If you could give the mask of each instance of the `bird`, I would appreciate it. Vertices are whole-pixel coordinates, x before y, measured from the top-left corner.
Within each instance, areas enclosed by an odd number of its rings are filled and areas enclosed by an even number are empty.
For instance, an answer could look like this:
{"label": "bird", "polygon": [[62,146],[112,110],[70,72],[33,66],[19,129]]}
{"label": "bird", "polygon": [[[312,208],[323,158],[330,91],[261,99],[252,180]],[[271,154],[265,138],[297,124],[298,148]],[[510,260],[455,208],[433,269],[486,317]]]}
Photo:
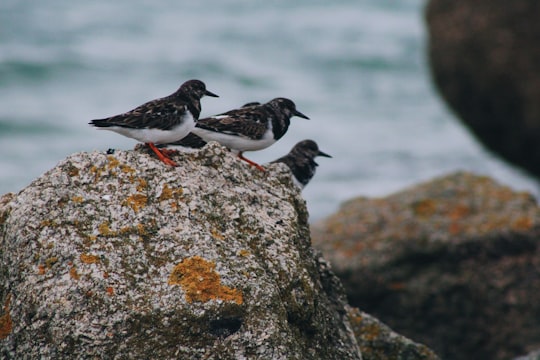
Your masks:
{"label": "bird", "polygon": [[333,157],[319,150],[317,143],[312,140],[304,140],[297,143],[288,154],[273,161],[270,163],[283,163],[288,166],[292,173],[294,182],[301,190],[305,187],[313,177],[316,171],[318,164],[314,161],[314,157],[321,156],[330,158]]}
{"label": "bird", "polygon": [[265,171],[263,167],[255,162],[244,157],[242,152],[260,150],[268,147],[273,144],[285,134],[290,124],[291,117],[296,116],[306,119],[310,119],[305,115],[297,110],[293,101],[286,98],[275,98],[264,104],[252,105],[236,109],[217,115],[198,120],[192,133],[206,142],[215,141],[232,150],[239,158],[260,170]]}
{"label": "bird", "polygon": [[178,166],[168,155],[170,151],[157,149],[156,144],[165,144],[182,138],[189,134],[193,129],[201,111],[200,99],[205,96],[220,97],[207,90],[205,84],[199,80],[190,80],[183,83],[178,90],[171,95],[147,102],[130,111],[107,118],[91,120],[89,124],[101,129],[110,130],[145,143],[157,156],[160,160],[169,165]]}
{"label": "bird", "polygon": [[[185,151],[192,151],[204,147],[207,143],[200,137],[191,132],[186,136],[180,140],[170,143],[158,146],[159,148],[163,147],[167,147],[180,148]],[[250,102],[243,105],[242,108],[258,105],[260,105],[260,102]]]}

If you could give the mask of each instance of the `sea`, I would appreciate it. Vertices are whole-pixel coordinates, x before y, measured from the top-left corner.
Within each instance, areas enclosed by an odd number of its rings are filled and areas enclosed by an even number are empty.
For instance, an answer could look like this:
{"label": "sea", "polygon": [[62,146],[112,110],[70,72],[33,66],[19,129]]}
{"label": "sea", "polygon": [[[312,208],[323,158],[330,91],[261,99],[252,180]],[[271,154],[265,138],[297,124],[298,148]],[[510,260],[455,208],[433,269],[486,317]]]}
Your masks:
{"label": "sea", "polygon": [[202,99],[202,117],[223,112],[253,101],[265,102],[276,97],[289,97],[310,120],[294,118],[286,135],[270,148],[244,155],[260,163],[269,162],[287,153],[297,141],[312,139],[333,158],[318,158],[317,174],[303,191],[312,223],[334,213],[344,201],[359,196],[380,197],[455,171],[468,171],[489,176],[514,189],[538,194],[538,183],[522,171],[500,160],[481,146],[443,102],[431,81],[427,53],[427,31],[424,17],[425,0],[300,0],[296,1],[214,0],[185,1],[171,0],[90,1],[72,0],[1,0],[0,5],[0,193],[17,192],[72,153],[108,149],[133,149],[136,141],[108,131],[98,131],[88,125],[88,120],[106,117],[127,111],[145,102],[174,92],[185,81],[193,78],[204,80],[208,89],[221,97]]}

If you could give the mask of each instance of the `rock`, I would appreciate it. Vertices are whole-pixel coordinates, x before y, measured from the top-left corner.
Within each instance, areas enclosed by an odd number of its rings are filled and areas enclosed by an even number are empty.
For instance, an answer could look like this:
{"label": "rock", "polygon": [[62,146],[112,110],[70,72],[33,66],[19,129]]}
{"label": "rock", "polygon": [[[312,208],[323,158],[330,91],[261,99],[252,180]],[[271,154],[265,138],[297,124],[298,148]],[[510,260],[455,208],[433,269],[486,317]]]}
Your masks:
{"label": "rock", "polygon": [[0,302],[0,358],[222,359],[361,359],[360,353],[348,319],[344,294],[338,281],[311,246],[306,206],[284,165],[271,165],[265,174],[240,162],[217,144],[211,143],[199,152],[175,155],[179,168],[168,167],[153,157],[138,151],[116,151],[112,156],[97,152],[73,154],[17,194],[8,194],[0,199]]}
{"label": "rock", "polygon": [[518,193],[488,178],[467,173],[455,173],[417,186],[387,197],[374,199],[359,198],[346,202],[337,213],[312,226],[312,240],[315,247],[320,249],[344,284],[351,304],[358,307],[382,320],[399,333],[427,345],[444,359],[506,359],[526,353],[540,344],[540,301],[540,260],[538,243],[540,228],[540,211],[533,197],[526,193]]}
{"label": "rock", "polygon": [[515,358],[514,360],[540,360],[540,350],[536,350],[526,355]]}
{"label": "rock", "polygon": [[426,14],[429,33],[429,58],[434,81],[442,96],[463,122],[486,147],[506,160],[527,170],[536,177],[540,177],[540,144],[537,140],[540,135],[540,49],[537,45],[540,34],[540,23],[537,18],[540,13],[540,3],[535,0],[523,0],[511,2],[500,0],[431,0],[428,4]]}
{"label": "rock", "polygon": [[397,360],[439,360],[439,358],[432,350],[421,344],[418,344],[405,337],[394,332],[387,326],[372,316],[363,312],[357,308],[353,308],[349,307],[349,316],[358,343],[362,353],[363,360],[384,360],[388,359]]}

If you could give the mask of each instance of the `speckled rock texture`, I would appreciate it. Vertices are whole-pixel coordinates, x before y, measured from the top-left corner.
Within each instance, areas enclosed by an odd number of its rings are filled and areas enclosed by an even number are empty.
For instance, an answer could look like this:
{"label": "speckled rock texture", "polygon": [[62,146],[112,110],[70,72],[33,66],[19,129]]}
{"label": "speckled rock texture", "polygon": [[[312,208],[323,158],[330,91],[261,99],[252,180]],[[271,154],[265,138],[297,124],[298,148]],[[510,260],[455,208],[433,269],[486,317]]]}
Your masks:
{"label": "speckled rock texture", "polygon": [[430,349],[424,345],[416,343],[409,339],[401,335],[396,333],[387,326],[372,316],[363,312],[357,308],[353,308],[349,307],[349,317],[361,351],[363,360],[439,360],[440,358]]}
{"label": "speckled rock texture", "polygon": [[443,359],[509,359],[540,347],[540,249],[538,245],[540,232],[540,210],[530,194],[515,192],[486,177],[460,172],[439,178],[384,198],[356,198],[345,203],[337,213],[312,226],[312,240],[315,247],[320,249],[344,284],[350,303],[375,316],[397,332],[429,346]]}
{"label": "speckled rock texture", "polygon": [[540,176],[540,100],[540,48],[537,44],[540,37],[540,2],[536,0],[507,1],[503,0],[429,0],[426,11],[427,26],[429,33],[429,57],[434,81],[442,96],[463,122],[486,147],[506,160],[527,170],[536,177]]}
{"label": "speckled rock texture", "polygon": [[111,155],[97,152],[73,154],[17,194],[5,194],[0,201],[0,306],[0,358],[102,359],[361,359],[360,353],[347,315],[344,295],[338,281],[311,246],[306,206],[284,165],[271,165],[264,173],[241,162],[217,144],[211,143],[200,151],[172,156],[180,167],[168,167],[145,151],[118,151]]}

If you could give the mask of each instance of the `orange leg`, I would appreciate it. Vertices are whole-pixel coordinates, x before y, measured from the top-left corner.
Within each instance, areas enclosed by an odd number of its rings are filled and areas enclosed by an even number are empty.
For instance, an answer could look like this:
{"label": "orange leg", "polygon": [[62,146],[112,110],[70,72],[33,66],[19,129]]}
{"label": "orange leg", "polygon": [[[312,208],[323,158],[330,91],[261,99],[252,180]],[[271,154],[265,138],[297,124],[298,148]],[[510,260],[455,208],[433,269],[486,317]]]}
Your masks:
{"label": "orange leg", "polygon": [[258,169],[264,172],[265,170],[262,166],[244,157],[242,152],[240,152],[239,151],[238,156],[241,160],[245,161],[251,165],[256,167]]}
{"label": "orange leg", "polygon": [[166,155],[161,152],[160,151],[153,143],[146,143],[154,152],[160,160],[167,164],[171,166],[178,166],[177,164]]}
{"label": "orange leg", "polygon": [[179,151],[174,149],[171,149],[161,148],[160,151],[163,155],[168,156],[179,153]]}

